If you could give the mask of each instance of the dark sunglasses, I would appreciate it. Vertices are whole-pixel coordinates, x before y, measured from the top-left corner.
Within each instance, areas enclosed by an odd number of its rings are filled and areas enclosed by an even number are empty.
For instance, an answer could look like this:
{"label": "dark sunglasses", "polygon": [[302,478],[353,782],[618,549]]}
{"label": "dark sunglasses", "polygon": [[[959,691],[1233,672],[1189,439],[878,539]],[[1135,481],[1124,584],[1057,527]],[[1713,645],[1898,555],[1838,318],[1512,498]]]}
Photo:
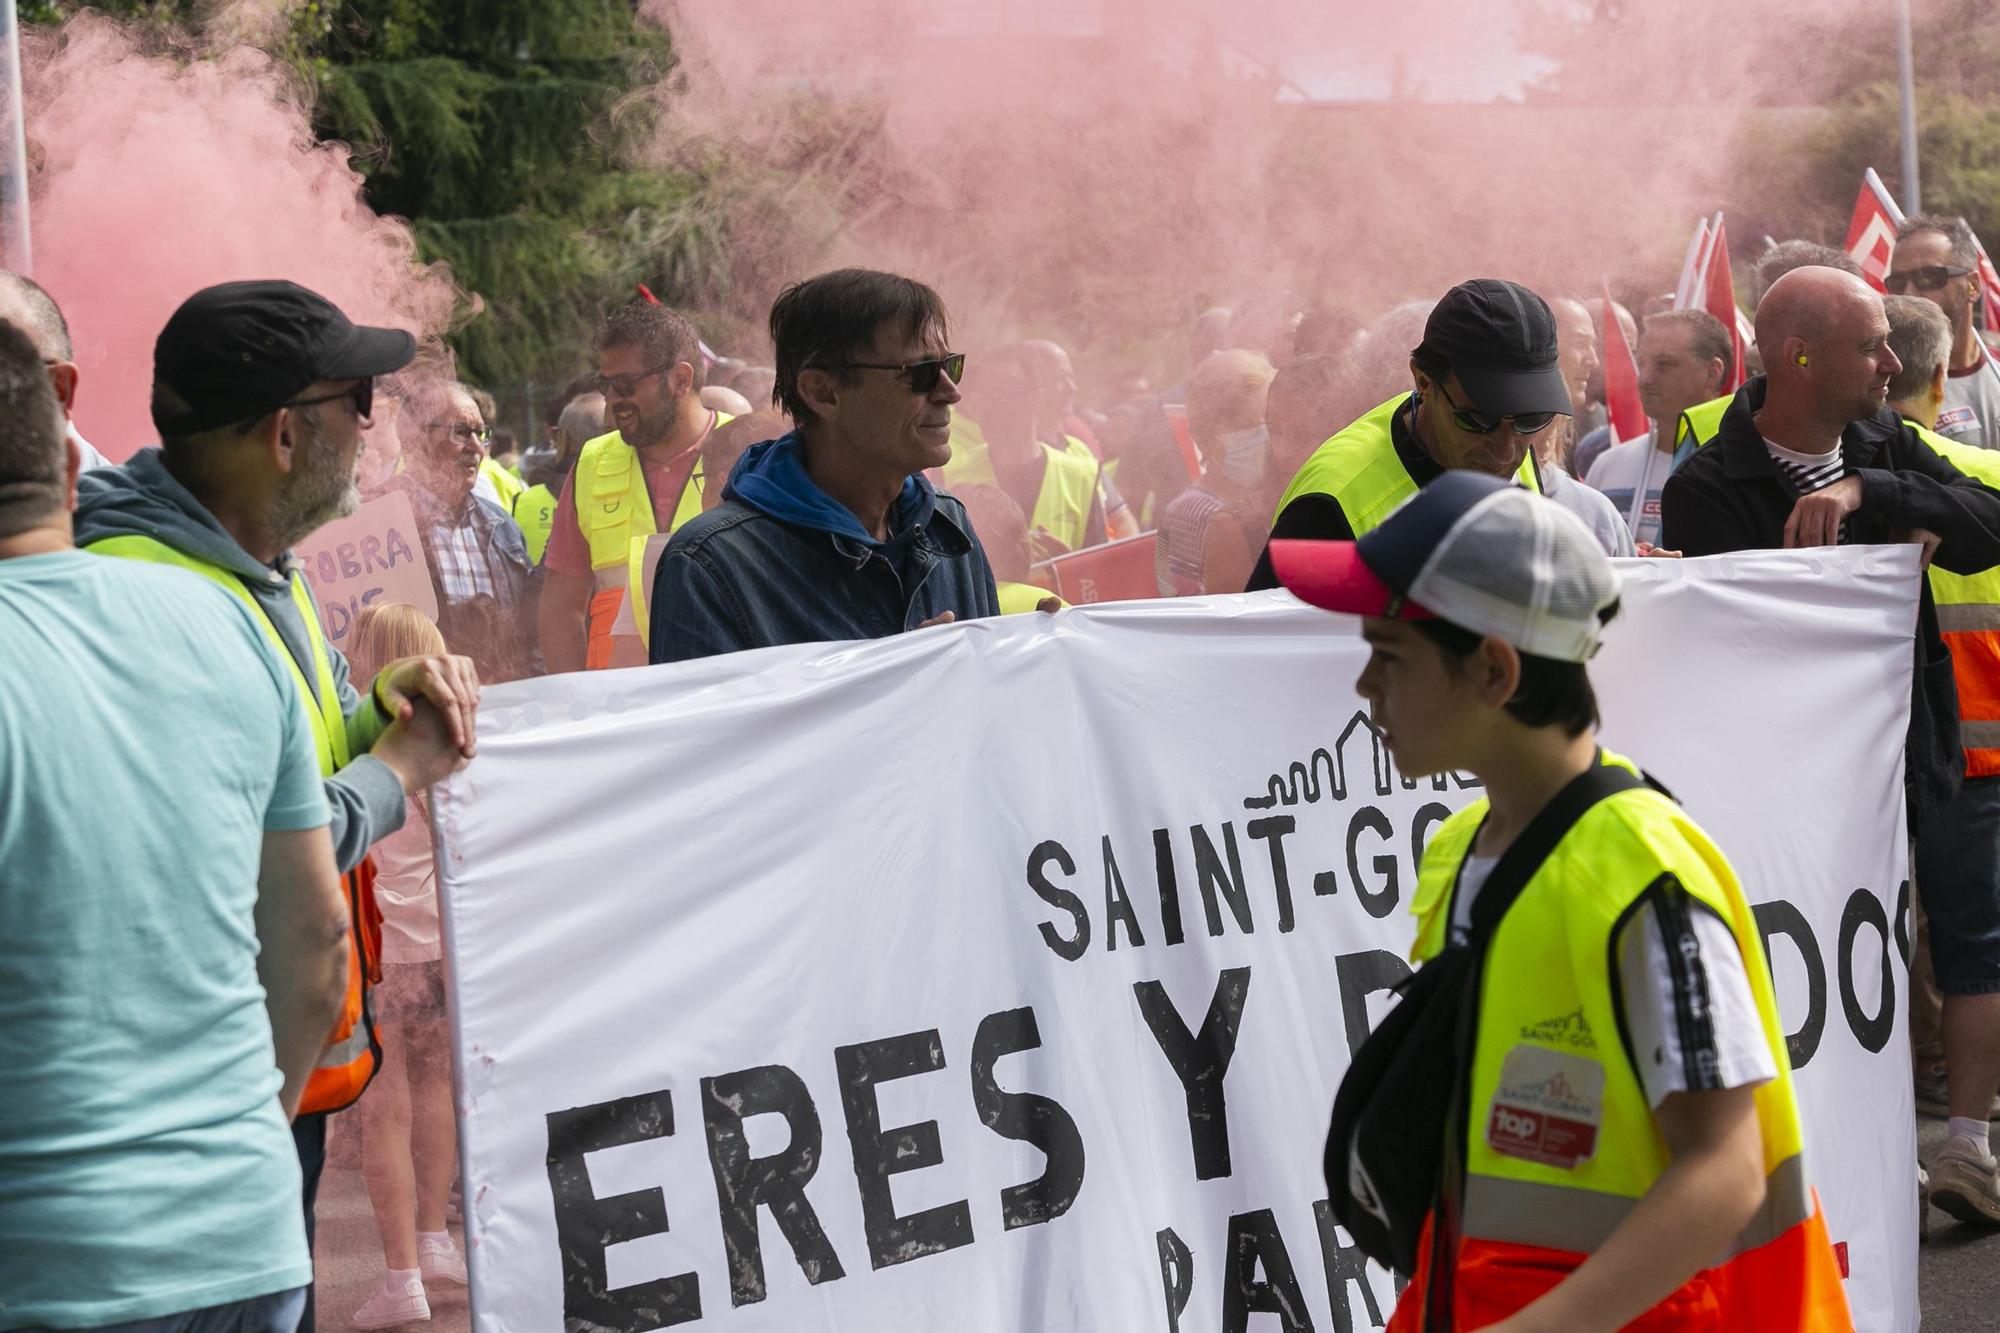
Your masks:
{"label": "dark sunglasses", "polygon": [[1884,279],[1885,288],[1892,294],[1902,294],[1913,286],[1918,290],[1931,291],[1940,289],[1951,279],[1967,275],[1973,271],[1969,268],[1945,265],[1933,265],[1887,274]]}
{"label": "dark sunglasses", "polygon": [[1546,429],[1560,413],[1542,412],[1511,414],[1496,414],[1462,408],[1457,405],[1441,381],[1435,385],[1450,409],[1452,419],[1459,429],[1471,434],[1488,435],[1496,432],[1504,425],[1511,424],[1514,433],[1519,436],[1535,435]]}
{"label": "dark sunglasses", "polygon": [[365,420],[371,416],[374,394],[373,378],[364,378],[349,388],[327,395],[283,403],[240,424],[237,428],[238,435],[246,435],[261,421],[277,410],[321,405],[346,400],[352,400],[358,417]]}
{"label": "dark sunglasses", "polygon": [[892,372],[906,379],[911,390],[918,394],[928,394],[936,388],[941,375],[949,378],[955,385],[962,382],[966,356],[961,353],[951,353],[944,356],[900,365],[872,363],[831,363],[821,368],[840,369],[873,370]]}
{"label": "dark sunglasses", "polygon": [[669,369],[675,362],[670,360],[636,373],[613,375],[598,374],[595,378],[596,389],[607,396],[632,397],[640,383]]}

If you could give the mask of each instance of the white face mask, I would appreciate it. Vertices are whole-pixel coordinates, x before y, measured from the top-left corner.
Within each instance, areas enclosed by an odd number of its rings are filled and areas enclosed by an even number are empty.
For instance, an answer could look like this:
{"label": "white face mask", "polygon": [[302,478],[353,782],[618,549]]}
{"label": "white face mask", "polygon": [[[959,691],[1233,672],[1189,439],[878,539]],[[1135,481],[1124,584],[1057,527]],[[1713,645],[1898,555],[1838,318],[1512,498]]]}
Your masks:
{"label": "white face mask", "polygon": [[1218,439],[1221,472],[1239,485],[1253,485],[1263,478],[1268,462],[1268,427],[1261,424],[1250,428],[1223,434]]}

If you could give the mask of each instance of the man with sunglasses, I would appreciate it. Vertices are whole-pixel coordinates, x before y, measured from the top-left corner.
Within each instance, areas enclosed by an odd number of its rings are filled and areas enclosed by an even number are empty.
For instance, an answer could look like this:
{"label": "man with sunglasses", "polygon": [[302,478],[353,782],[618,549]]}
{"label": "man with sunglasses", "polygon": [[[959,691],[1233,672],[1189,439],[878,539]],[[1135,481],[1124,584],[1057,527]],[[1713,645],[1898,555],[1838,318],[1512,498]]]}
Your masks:
{"label": "man with sunglasses", "polygon": [[1952,323],[1953,337],[1944,395],[1934,430],[1952,441],[2000,449],[2000,369],[1978,332],[1980,296],[1978,245],[1964,218],[1913,216],[1901,224],[1885,285],[1890,293],[1920,296],[1938,305]]}
{"label": "man with sunglasses", "polygon": [[[1499,279],[1476,279],[1451,288],[1428,315],[1422,343],[1411,353],[1409,367],[1415,389],[1382,404],[1322,444],[1305,463],[1281,497],[1270,538],[1351,541],[1370,530],[1418,490],[1449,470],[1467,469],[1514,481],[1545,494],[1532,446],[1536,436],[1573,410],[1560,359],[1556,321],[1546,301],[1525,287]],[[1277,587],[1268,544],[1247,585],[1250,592]]]}
{"label": "man with sunglasses", "polygon": [[644,664],[644,643],[628,633],[616,632],[628,587],[642,585],[632,566],[650,535],[672,532],[701,512],[709,483],[700,466],[700,444],[710,431],[732,417],[703,405],[704,358],[693,325],[671,308],[636,300],[613,311],[597,335],[598,379],[611,431],[586,442],[562,490],[542,563],[545,570],[539,621],[542,654],[551,673]]}
{"label": "man with sunglasses", "polygon": [[998,614],[994,577],[962,505],[935,490],[924,474],[950,461],[952,417],[966,358],[950,351],[947,315],[936,291],[909,278],[848,268],[786,288],[771,308],[770,329],[776,353],[777,396],[796,427],[791,433],[750,446],[731,472],[721,505],[682,525],[659,561],[650,608],[650,658],[656,664],[778,644],[878,638],[943,622]]}
{"label": "man with sunglasses", "polygon": [[[355,935],[341,1017],[306,1086],[292,1130],[300,1160],[308,1246],[328,1115],[356,1101],[374,1073],[376,1045],[366,976],[375,954],[365,922],[372,902],[367,850],[404,822],[407,795],[423,791],[473,756],[479,681],[470,660],[454,656],[404,658],[384,666],[365,695],[350,684],[345,656],[326,641],[309,583],[290,551],[296,543],[360,503],[355,471],[373,403],[373,379],[409,364],[416,344],[404,331],[355,325],[328,300],[291,282],[251,281],[208,287],[181,304],[156,340],[151,410],[163,444],[79,479],[75,544],[96,554],[182,568],[218,585],[248,608],[295,685],[318,751],[337,867],[342,875]],[[310,1293],[301,1329],[313,1328]]]}

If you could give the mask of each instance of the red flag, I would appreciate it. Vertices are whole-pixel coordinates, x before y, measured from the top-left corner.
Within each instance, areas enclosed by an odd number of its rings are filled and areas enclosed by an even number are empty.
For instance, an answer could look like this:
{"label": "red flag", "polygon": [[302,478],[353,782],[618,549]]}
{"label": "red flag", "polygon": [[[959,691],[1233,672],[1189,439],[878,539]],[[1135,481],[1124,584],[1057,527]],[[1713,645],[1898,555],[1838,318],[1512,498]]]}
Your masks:
{"label": "red flag", "polygon": [[1975,236],[1974,241],[1978,256],[1978,270],[1983,301],[1982,308],[1982,325],[1985,332],[2000,334],[2000,275],[1982,243]]}
{"label": "red flag", "polygon": [[1627,342],[1606,283],[1603,297],[1604,307],[1600,334],[1601,354],[1609,430],[1614,445],[1645,436],[1650,428],[1637,385],[1638,373],[1635,351]]}
{"label": "red flag", "polygon": [[1730,332],[1733,364],[1724,388],[1726,393],[1734,393],[1745,381],[1745,358],[1747,346],[1741,314],[1735,300],[1726,237],[1722,220],[1718,213],[1713,234],[1713,240],[1702,285],[1702,306]]}
{"label": "red flag", "polygon": [[1885,290],[1884,278],[1889,270],[1895,241],[1895,233],[1904,216],[1874,170],[1870,168],[1866,172],[1857,199],[1844,246],[1845,251],[1862,269],[1865,280],[1878,291]]}

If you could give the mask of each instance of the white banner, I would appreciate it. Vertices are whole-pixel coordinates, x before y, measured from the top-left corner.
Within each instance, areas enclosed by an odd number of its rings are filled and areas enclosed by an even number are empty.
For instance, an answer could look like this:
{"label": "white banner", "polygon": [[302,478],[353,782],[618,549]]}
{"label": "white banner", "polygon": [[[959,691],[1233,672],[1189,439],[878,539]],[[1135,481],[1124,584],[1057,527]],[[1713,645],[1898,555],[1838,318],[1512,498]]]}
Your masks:
{"label": "white banner", "polygon": [[[1353,623],[1272,594],[1143,603],[980,621],[870,643],[775,649],[671,667],[514,682],[483,696],[479,756],[438,801],[475,1319],[480,1330],[645,1329],[697,1323],[732,1330],[1350,1330],[1380,1324],[1394,1293],[1327,1219],[1320,1159],[1330,1101],[1350,1054],[1403,972],[1417,847],[1436,820],[1474,795],[1456,782],[1402,781],[1376,745],[1352,685],[1365,653]],[[1806,1109],[1809,1157],[1863,1330],[1916,1329],[1915,1135],[1904,1017],[1905,855],[1900,777],[1916,577],[1913,547],[1625,563],[1626,608],[1595,668],[1608,745],[1643,762],[1720,841],[1760,908]]]}

